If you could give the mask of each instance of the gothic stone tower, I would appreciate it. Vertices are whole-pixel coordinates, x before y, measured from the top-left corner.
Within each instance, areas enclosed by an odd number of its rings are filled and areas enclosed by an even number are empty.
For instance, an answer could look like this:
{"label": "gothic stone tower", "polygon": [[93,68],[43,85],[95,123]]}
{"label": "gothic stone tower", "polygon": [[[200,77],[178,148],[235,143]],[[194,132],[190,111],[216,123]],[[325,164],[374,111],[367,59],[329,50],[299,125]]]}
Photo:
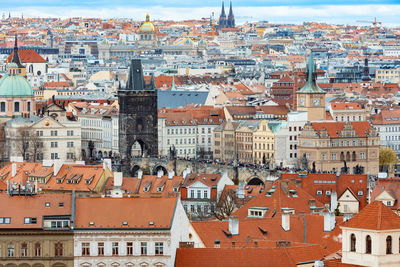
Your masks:
{"label": "gothic stone tower", "polygon": [[153,77],[149,83],[145,83],[142,69],[141,60],[137,59],[132,59],[127,84],[125,89],[118,89],[118,96],[120,108],[119,119],[119,148],[122,160],[126,162],[130,160],[131,156],[131,150],[134,143],[139,142],[142,155],[153,156],[158,156],[158,150],[157,111],[157,91]]}

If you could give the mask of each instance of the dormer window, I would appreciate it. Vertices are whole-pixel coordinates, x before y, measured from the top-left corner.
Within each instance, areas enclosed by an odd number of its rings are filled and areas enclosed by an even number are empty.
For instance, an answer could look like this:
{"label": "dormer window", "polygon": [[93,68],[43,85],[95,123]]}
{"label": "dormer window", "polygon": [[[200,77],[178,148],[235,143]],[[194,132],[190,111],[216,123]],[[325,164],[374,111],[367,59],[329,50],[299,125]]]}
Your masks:
{"label": "dormer window", "polygon": [[392,201],[387,201],[386,206],[390,207],[394,205],[393,204]]}
{"label": "dormer window", "polygon": [[363,191],[359,190],[361,191],[358,191],[358,196],[363,196]]}
{"label": "dormer window", "polygon": [[149,191],[149,187],[147,186],[143,188],[143,190],[144,192],[148,192]]}
{"label": "dormer window", "polygon": [[325,196],[330,196],[331,195],[331,191],[329,190],[327,190],[325,194],[327,195]]}
{"label": "dormer window", "polygon": [[173,190],[174,193],[177,193],[179,189],[178,187],[174,187]]}
{"label": "dormer window", "polygon": [[322,196],[322,192],[323,194],[322,190],[317,190],[316,195],[318,196]]}
{"label": "dormer window", "polygon": [[157,190],[157,192],[162,192],[163,191],[163,187],[158,187]]}

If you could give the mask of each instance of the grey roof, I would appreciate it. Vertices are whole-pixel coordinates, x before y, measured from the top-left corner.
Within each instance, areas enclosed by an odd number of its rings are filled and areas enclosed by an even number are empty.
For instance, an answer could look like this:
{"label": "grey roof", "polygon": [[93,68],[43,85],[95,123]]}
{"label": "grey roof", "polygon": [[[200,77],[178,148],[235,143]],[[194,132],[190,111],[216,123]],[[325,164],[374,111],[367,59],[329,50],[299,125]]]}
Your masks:
{"label": "grey roof", "polygon": [[158,90],[158,108],[176,108],[183,107],[189,104],[195,104],[204,105],[208,96],[209,92],[207,91],[190,91],[186,90],[170,91]]}
{"label": "grey roof", "polygon": [[29,119],[21,116],[16,116],[16,117],[12,119],[7,121],[6,124],[7,126],[11,126],[13,124],[22,124],[35,123],[43,118],[35,115],[30,115]]}

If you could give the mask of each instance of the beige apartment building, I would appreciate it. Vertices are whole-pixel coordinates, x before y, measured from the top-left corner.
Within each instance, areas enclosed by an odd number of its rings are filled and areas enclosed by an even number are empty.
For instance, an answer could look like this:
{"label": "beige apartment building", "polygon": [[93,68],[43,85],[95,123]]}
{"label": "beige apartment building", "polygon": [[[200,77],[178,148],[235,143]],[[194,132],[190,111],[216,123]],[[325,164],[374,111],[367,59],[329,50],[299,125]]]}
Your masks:
{"label": "beige apartment building", "polygon": [[258,164],[267,163],[274,157],[274,143],[275,141],[274,134],[268,126],[268,122],[263,120],[257,121],[250,120],[252,121],[231,122],[231,121],[226,122],[219,126],[214,131],[214,159],[218,159],[222,161],[229,162],[234,160],[237,158],[240,163],[254,163]]}
{"label": "beige apartment building", "polygon": [[375,72],[375,82],[380,83],[400,83],[400,68],[393,68],[391,69],[376,69]]}
{"label": "beige apartment building", "polygon": [[379,170],[379,137],[375,128],[366,121],[358,122],[342,122],[329,121],[325,122],[307,122],[299,136],[299,166],[303,166],[306,162],[311,170],[314,164],[316,171],[341,171],[346,164],[349,173],[356,173],[358,172],[366,174],[377,175]]}
{"label": "beige apartment building", "polygon": [[335,121],[366,121],[368,116],[369,110],[362,106],[358,103],[350,102],[346,102],[342,103],[330,103],[329,108],[330,113],[332,117]]}

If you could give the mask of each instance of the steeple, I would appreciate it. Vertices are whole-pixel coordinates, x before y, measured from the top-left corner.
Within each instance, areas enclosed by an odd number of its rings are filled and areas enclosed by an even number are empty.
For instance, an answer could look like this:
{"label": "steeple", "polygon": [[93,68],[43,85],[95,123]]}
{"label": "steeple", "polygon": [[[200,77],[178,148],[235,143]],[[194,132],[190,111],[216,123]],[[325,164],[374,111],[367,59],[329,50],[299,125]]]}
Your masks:
{"label": "steeple", "polygon": [[311,50],[308,63],[306,67],[306,83],[303,88],[302,88],[297,92],[300,93],[321,93],[325,94],[326,92],[320,88],[318,86],[316,82],[317,74],[316,66],[313,57],[312,51]]}
{"label": "steeple", "polygon": [[235,27],[235,21],[232,8],[232,1],[230,1],[230,8],[227,22],[228,26],[232,28]]}
{"label": "steeple", "polygon": [[224,7],[224,2],[222,2],[222,8],[220,17],[226,17]]}
{"label": "steeple", "polygon": [[230,1],[230,8],[228,17],[233,17],[232,3],[232,1]]}
{"label": "steeple", "polygon": [[144,91],[152,91],[156,90],[155,82],[154,81],[154,77],[152,76],[150,83],[145,83],[142,67],[141,60],[139,59],[132,59],[129,71],[129,74],[125,90]]}
{"label": "steeple", "polygon": [[21,63],[18,50],[17,35],[16,33],[15,38],[15,42],[13,52],[13,56],[11,62],[15,63],[17,64],[19,68],[23,68],[24,67]]}

